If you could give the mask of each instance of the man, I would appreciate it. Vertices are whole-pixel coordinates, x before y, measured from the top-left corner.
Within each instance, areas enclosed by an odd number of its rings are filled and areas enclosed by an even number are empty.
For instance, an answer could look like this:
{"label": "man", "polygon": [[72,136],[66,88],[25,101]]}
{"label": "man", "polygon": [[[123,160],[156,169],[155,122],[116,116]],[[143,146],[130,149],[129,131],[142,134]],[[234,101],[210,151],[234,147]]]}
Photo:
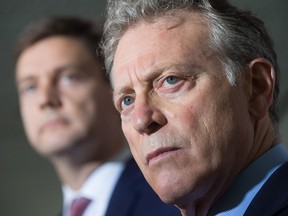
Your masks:
{"label": "man", "polygon": [[121,116],[123,130],[135,159],[148,182],[164,202],[175,204],[181,211],[182,215],[236,215],[288,215],[288,153],[280,142],[277,131],[278,115],[276,103],[279,89],[279,70],[271,41],[261,21],[250,13],[237,9],[224,0],[203,0],[199,1],[187,0],[124,0],[112,1],[108,2],[108,16],[105,26],[105,34],[104,48],[107,68],[110,73],[114,94],[114,103]]}
{"label": "man", "polygon": [[119,117],[112,103],[111,89],[103,68],[103,59],[100,52],[97,52],[101,38],[101,32],[94,27],[90,22],[77,18],[67,17],[51,17],[39,21],[26,29],[19,39],[18,54],[16,70],[16,79],[19,92],[20,107],[26,134],[33,148],[40,154],[51,162],[55,168],[63,185],[64,200],[63,209],[63,215],[75,215],[94,216],[103,216],[176,215],[180,215],[179,209],[164,204],[146,182],[135,162],[131,158],[126,146],[124,137],[121,130]]}

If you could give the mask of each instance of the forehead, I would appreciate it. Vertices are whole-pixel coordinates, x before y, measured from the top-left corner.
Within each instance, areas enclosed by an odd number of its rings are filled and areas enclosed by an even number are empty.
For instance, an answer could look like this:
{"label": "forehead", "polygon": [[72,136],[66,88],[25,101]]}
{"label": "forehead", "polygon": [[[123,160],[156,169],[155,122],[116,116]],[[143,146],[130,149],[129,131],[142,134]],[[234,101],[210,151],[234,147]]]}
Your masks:
{"label": "forehead", "polygon": [[16,67],[16,76],[18,77],[23,75],[27,73],[31,73],[37,70],[39,73],[39,68],[43,71],[52,71],[56,67],[66,64],[81,62],[91,61],[91,60],[95,61],[90,53],[83,43],[78,39],[70,37],[64,36],[53,36],[39,41],[27,48],[22,52],[18,59]]}
{"label": "forehead", "polygon": [[[207,23],[203,16],[197,13],[193,14],[186,12],[182,12],[174,16],[161,17],[152,22],[140,21],[125,32],[118,44],[115,55],[111,76],[113,84],[115,83],[115,73],[117,73],[117,81],[118,79],[119,71],[123,72],[136,69],[135,67],[141,66],[143,70],[152,66],[158,67],[161,64],[166,64],[166,61],[173,61],[173,59],[179,60],[179,56],[181,56],[183,61],[187,60],[187,58],[196,59],[201,55],[205,55],[208,51],[207,46],[208,32]],[[150,58],[150,62],[146,60]]]}

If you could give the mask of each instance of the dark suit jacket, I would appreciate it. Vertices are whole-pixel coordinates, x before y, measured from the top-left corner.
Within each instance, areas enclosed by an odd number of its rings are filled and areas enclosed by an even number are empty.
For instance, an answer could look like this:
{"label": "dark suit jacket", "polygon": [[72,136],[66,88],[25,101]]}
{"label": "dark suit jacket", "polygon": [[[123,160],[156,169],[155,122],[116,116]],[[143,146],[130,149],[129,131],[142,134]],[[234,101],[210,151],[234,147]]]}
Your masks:
{"label": "dark suit jacket", "polygon": [[274,172],[262,187],[256,195],[249,206],[244,215],[247,216],[288,216],[288,162],[284,164]]}
{"label": "dark suit jacket", "polygon": [[175,207],[171,205],[164,204],[152,189],[146,181],[143,176],[134,159],[130,159],[127,163],[125,168],[115,188],[108,206],[108,209],[105,216],[181,216],[180,211]]}

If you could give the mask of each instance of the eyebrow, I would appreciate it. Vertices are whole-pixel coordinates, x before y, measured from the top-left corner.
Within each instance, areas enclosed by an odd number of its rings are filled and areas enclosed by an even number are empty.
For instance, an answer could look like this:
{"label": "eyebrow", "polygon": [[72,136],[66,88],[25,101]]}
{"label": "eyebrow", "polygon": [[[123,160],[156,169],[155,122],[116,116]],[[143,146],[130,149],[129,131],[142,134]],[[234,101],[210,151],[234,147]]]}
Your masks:
{"label": "eyebrow", "polygon": [[18,87],[24,83],[35,79],[36,78],[32,75],[28,75],[30,76],[26,76],[22,78],[16,78],[16,86]]}

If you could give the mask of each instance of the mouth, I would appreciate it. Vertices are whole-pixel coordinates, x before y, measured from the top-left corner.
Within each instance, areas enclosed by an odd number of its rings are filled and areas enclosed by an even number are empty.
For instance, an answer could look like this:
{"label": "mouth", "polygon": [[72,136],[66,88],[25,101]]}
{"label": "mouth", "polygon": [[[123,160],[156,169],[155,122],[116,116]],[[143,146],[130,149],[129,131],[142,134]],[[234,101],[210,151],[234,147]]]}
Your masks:
{"label": "mouth", "polygon": [[164,148],[160,148],[152,152],[147,155],[146,160],[147,164],[150,165],[153,163],[155,163],[160,160],[164,158],[168,157],[172,154],[176,152],[175,151],[179,150],[181,148],[171,147],[168,147]]}
{"label": "mouth", "polygon": [[60,118],[56,118],[52,119],[48,121],[43,125],[42,130],[48,129],[52,129],[60,126],[65,124],[66,122],[64,119]]}

